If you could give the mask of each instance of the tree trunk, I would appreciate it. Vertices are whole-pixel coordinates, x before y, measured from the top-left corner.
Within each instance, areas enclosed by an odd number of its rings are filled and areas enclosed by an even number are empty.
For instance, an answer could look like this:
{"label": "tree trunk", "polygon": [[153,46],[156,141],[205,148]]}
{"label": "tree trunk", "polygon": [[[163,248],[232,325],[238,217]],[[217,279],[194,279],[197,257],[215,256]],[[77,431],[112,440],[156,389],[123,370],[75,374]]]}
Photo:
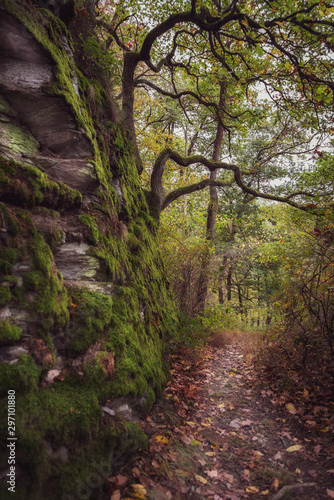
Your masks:
{"label": "tree trunk", "polygon": [[[206,233],[206,240],[208,244],[204,252],[201,265],[201,270],[198,283],[197,302],[197,310],[200,314],[204,312],[210,278],[211,251],[212,251],[215,234],[215,224],[218,207],[218,195],[216,186],[210,186],[210,201],[208,207]],[[219,161],[224,131],[221,121],[225,103],[227,86],[224,80],[220,84],[220,97],[219,102],[220,116],[220,120],[218,119],[216,135],[214,143],[213,156],[213,161]],[[217,174],[217,170],[211,172],[209,179],[216,180]]]}
{"label": "tree trunk", "polygon": [[227,301],[230,302],[232,298],[232,267],[231,263],[228,269],[227,280],[226,286],[227,288]]}
{"label": "tree trunk", "polygon": [[122,78],[123,83],[122,90],[122,104],[123,122],[125,129],[129,131],[130,135],[130,139],[133,147],[133,152],[135,156],[137,169],[140,175],[142,173],[143,169],[137,142],[134,119],[134,77],[135,69],[140,59],[139,52],[126,52],[124,56],[124,62]]}

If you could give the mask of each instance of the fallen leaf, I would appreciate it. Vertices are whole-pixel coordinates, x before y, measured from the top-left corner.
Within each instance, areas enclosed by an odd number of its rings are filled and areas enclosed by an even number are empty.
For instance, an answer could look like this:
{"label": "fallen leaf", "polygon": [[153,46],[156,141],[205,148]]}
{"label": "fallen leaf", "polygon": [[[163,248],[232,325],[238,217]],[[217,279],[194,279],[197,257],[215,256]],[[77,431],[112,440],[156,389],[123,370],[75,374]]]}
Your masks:
{"label": "fallen leaf", "polygon": [[318,454],[322,448],[322,446],[320,445],[316,445],[314,448],[315,453],[316,453]]}
{"label": "fallen leaf", "polygon": [[192,427],[196,426],[196,423],[191,421],[186,421],[186,424]]}
{"label": "fallen leaf", "polygon": [[211,478],[218,478],[218,471],[216,470],[208,470],[204,472]]}
{"label": "fallen leaf", "polygon": [[259,458],[263,456],[263,453],[259,452],[261,451],[254,450],[253,453],[254,456]]}
{"label": "fallen leaf", "polygon": [[276,478],[275,478],[271,485],[271,487],[273,487],[276,491],[278,488],[279,484],[279,480]]}
{"label": "fallen leaf", "polygon": [[297,413],[297,409],[295,407],[292,403],[288,403],[285,405],[287,410],[292,414],[296,414]]}
{"label": "fallen leaf", "polygon": [[113,483],[115,486],[116,487],[124,486],[127,482],[128,481],[128,477],[119,474],[119,475],[108,478],[108,482]]}
{"label": "fallen leaf", "polygon": [[217,405],[217,409],[218,407],[220,409],[225,407],[225,404],[223,403],[219,403],[221,404]]}
{"label": "fallen leaf", "polygon": [[334,490],[326,489],[327,494],[330,498],[334,499]]}
{"label": "fallen leaf", "polygon": [[289,447],[284,451],[291,452],[297,451],[301,449],[302,449],[302,445],[294,445]]}
{"label": "fallen leaf", "polygon": [[120,500],[121,498],[121,494],[120,490],[115,490],[117,491],[114,491],[110,498],[110,500]]}
{"label": "fallen leaf", "polygon": [[329,431],[329,427],[328,426],[321,429],[319,430],[322,432],[328,432]]}
{"label": "fallen leaf", "polygon": [[257,487],[253,486],[250,486],[246,488],[246,492],[249,493],[254,494],[259,492],[259,489]]}
{"label": "fallen leaf", "polygon": [[203,484],[207,484],[208,481],[203,477],[199,475],[195,474],[195,479]]}
{"label": "fallen leaf", "polygon": [[297,467],[295,470],[295,473],[300,474],[301,474],[301,470]]}
{"label": "fallen leaf", "polygon": [[201,442],[195,439],[193,439],[190,444],[192,445],[190,446],[201,446],[202,444]]}
{"label": "fallen leaf", "polygon": [[275,460],[281,460],[282,456],[280,451],[276,452],[278,453],[273,457]]}
{"label": "fallen leaf", "polygon": [[132,473],[135,477],[140,478],[140,472],[139,468],[135,467],[132,469]]}
{"label": "fallen leaf", "polygon": [[153,459],[151,463],[151,464],[155,469],[159,469],[160,465],[158,461],[154,459]]}
{"label": "fallen leaf", "polygon": [[139,484],[133,484],[132,487],[136,496],[138,499],[139,500],[146,500],[147,491],[143,485]]}
{"label": "fallen leaf", "polygon": [[193,438],[183,435],[185,436],[182,436],[180,437],[181,441],[185,444],[190,445],[193,439]]}
{"label": "fallen leaf", "polygon": [[253,422],[251,420],[247,419],[243,421],[241,421],[241,426],[251,426]]}
{"label": "fallen leaf", "polygon": [[205,456],[206,455],[210,457],[212,457],[216,454],[213,452],[205,452]]}
{"label": "fallen leaf", "polygon": [[269,490],[268,489],[263,491],[260,493],[260,494],[264,496],[268,495],[269,494]]}
{"label": "fallen leaf", "polygon": [[165,443],[165,444],[169,442],[168,438],[164,436],[160,435],[157,435],[155,438],[157,442],[164,443]]}
{"label": "fallen leaf", "polygon": [[222,475],[226,480],[228,482],[231,484],[234,484],[234,477],[230,474],[229,474],[226,472],[222,472]]}

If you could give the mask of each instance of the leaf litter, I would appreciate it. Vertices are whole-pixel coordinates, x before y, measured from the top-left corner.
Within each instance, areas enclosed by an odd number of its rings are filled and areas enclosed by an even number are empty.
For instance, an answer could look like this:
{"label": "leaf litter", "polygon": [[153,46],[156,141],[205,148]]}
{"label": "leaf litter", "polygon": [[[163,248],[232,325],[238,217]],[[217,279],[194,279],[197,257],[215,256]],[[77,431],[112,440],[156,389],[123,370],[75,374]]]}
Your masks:
{"label": "leaf litter", "polygon": [[307,500],[327,500],[334,497],[333,481],[334,477],[333,405],[321,404],[312,405],[309,391],[306,387],[297,395],[292,395],[287,391],[278,392],[274,382],[264,379],[255,368],[249,355],[244,356],[241,343],[236,342],[223,348],[206,347],[195,351],[183,347],[172,356],[172,379],[168,384],[163,398],[155,404],[150,413],[142,417],[140,426],[149,438],[149,448],[133,458],[130,463],[113,472],[116,476],[109,478],[110,486],[108,500],[132,499],[153,500],[221,500],[266,499],[275,500],[293,498]]}

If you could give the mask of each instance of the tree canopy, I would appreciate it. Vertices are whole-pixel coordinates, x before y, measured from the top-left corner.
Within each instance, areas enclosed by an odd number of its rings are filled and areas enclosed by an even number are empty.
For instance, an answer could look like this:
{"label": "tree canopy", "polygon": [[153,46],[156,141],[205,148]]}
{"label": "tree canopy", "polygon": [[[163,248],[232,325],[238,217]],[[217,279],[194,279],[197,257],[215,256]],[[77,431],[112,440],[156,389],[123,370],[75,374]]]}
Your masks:
{"label": "tree canopy", "polygon": [[[105,50],[123,56],[121,71],[121,103],[125,126],[129,130],[137,159],[138,170],[142,173],[143,166],[135,130],[160,123],[168,133],[164,139],[160,138],[160,149],[147,167],[151,173],[151,203],[159,212],[180,196],[213,185],[220,188],[235,183],[246,195],[280,201],[307,210],[313,209],[320,199],[328,201],[330,196],[326,187],[310,185],[312,174],[316,179],[329,162],[326,145],[333,132],[333,89],[334,5],[328,2],[296,1],[279,2],[262,0],[258,2],[243,0],[229,2],[221,1],[158,1],[153,4],[136,0],[121,0],[117,2],[100,2],[100,11],[97,21]],[[163,178],[168,160],[181,167],[201,166],[202,178],[189,186],[182,185],[165,193]],[[217,159],[212,159],[212,148],[217,122],[221,126],[223,133],[223,146]],[[136,95],[146,96],[151,103],[141,115],[135,117]],[[288,172],[298,173],[292,182],[284,182]],[[248,148],[247,157],[239,154],[250,141],[254,145]],[[165,109],[155,110],[155,103],[160,99]],[[222,84],[224,88],[224,100],[219,100]],[[218,172],[217,178],[212,178],[211,172]],[[281,182],[270,182],[270,177]],[[183,142],[181,151],[177,143]],[[184,141],[184,129],[188,137]]]}

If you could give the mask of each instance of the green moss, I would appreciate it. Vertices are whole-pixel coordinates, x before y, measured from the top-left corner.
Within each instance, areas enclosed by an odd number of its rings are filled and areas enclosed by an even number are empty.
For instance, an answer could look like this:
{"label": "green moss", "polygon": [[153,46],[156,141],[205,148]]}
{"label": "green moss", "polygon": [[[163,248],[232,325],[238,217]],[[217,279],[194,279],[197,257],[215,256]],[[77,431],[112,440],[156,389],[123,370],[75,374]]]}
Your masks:
{"label": "green moss", "polygon": [[[29,472],[26,480],[17,485],[19,498],[47,498],[51,500],[59,498],[59,491],[75,495],[79,482],[84,484],[89,475],[97,471],[104,472],[103,481],[99,482],[101,486],[109,475],[109,469],[112,455],[112,463],[123,461],[127,455],[131,457],[137,450],[147,447],[147,438],[136,424],[122,421],[108,421],[108,425],[104,425],[101,419],[101,410],[94,389],[82,385],[70,386],[65,383],[56,383],[52,388],[44,389],[34,394],[18,395],[16,403],[16,433],[18,445],[16,450],[18,462]],[[54,451],[61,446],[66,447],[69,453],[69,462],[48,459],[44,445],[45,439]],[[48,477],[52,477],[55,487],[43,493],[43,485]],[[5,404],[2,404],[0,414],[3,418],[7,409]],[[30,497],[29,486],[34,495]],[[6,453],[2,459],[7,460]],[[75,449],[75,460],[72,459]],[[2,426],[5,419],[1,418]]]}
{"label": "green moss", "polygon": [[67,349],[69,353],[80,353],[85,351],[99,339],[103,337],[107,327],[110,323],[112,314],[112,301],[110,297],[95,292],[82,289],[71,289],[71,295],[72,309],[71,321],[75,323],[75,329],[70,333]]}
{"label": "green moss", "polygon": [[2,218],[4,225],[4,227],[10,236],[15,236],[19,233],[21,226],[20,222],[19,222],[15,216],[12,211],[11,211],[2,203],[0,203],[0,213],[2,214]]}
{"label": "green moss", "polygon": [[14,325],[7,321],[0,321],[0,342],[10,342],[19,340],[21,336],[22,330],[18,327]]}
{"label": "green moss", "polygon": [[113,372],[111,358],[112,360],[112,353],[105,351],[100,351],[95,357],[92,361],[85,366],[85,378],[90,385],[94,385],[99,386],[101,383],[110,378]]}
{"label": "green moss", "polygon": [[25,165],[14,162],[13,160],[9,161],[5,158],[0,156],[0,182],[1,180],[0,198],[11,201],[13,200],[16,205],[20,205],[24,207],[32,207],[36,205],[44,205],[52,207],[66,207],[79,206],[82,202],[82,195],[77,191],[69,187],[63,183],[57,183],[50,180],[47,175],[37,168],[30,165]]}
{"label": "green moss", "polygon": [[0,273],[6,274],[10,274],[12,270],[12,266],[15,262],[16,261],[19,254],[19,252],[17,249],[11,248],[0,247]]}
{"label": "green moss", "polygon": [[94,244],[98,241],[99,237],[99,231],[97,223],[95,219],[87,214],[82,214],[78,216],[79,221],[84,224],[90,229],[89,242],[93,244]]}
{"label": "green moss", "polygon": [[0,286],[0,306],[2,306],[6,303],[10,301],[12,297],[12,295],[8,287],[6,286]]}
{"label": "green moss", "polygon": [[5,363],[0,363],[0,396],[4,396],[9,389],[15,390],[17,392],[28,392],[35,388],[39,379],[41,371],[37,366],[31,356],[27,355],[21,355],[17,363],[9,365]]}
{"label": "green moss", "polygon": [[7,282],[11,284],[17,284],[18,280],[18,277],[14,275],[6,275],[2,277],[0,277],[0,281],[5,282]]}
{"label": "green moss", "polygon": [[16,297],[24,303],[24,297],[22,297],[22,292],[31,291],[35,292],[34,300],[31,306],[32,315],[42,329],[40,333],[49,335],[52,328],[57,325],[62,327],[68,322],[69,318],[68,305],[69,307],[69,298],[60,273],[56,271],[53,260],[53,255],[49,246],[39,232],[32,228],[32,239],[30,243],[31,256],[34,270],[23,274],[23,288],[16,287],[15,292]]}

